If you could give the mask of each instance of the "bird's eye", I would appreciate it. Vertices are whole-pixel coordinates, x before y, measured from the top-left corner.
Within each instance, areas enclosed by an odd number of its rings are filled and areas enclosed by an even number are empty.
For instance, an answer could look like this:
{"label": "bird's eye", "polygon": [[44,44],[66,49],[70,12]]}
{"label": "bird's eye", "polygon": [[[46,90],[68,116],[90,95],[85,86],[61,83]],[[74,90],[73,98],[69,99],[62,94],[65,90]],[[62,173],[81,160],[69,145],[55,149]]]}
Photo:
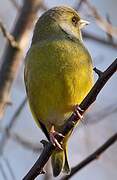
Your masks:
{"label": "bird's eye", "polygon": [[72,22],[75,26],[77,24],[78,20],[79,19],[75,16],[73,16],[72,18]]}

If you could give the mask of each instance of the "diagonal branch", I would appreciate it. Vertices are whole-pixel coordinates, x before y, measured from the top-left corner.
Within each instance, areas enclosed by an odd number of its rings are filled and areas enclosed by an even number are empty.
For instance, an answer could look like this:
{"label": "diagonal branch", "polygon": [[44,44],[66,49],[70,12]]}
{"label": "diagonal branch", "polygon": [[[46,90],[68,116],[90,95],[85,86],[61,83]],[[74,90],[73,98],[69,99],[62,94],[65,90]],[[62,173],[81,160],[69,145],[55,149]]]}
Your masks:
{"label": "diagonal branch", "polygon": [[[117,58],[102,74],[96,82],[94,86],[92,88],[88,94],[81,103],[80,106],[80,108],[84,110],[82,113],[82,111],[79,113],[83,114],[95,100],[96,100],[97,96],[101,90],[110,78],[117,70]],[[24,180],[34,180],[38,175],[42,173],[43,169],[43,168],[49,159],[52,153],[55,148],[52,144],[52,143],[48,142],[50,143],[43,143],[45,145],[43,150],[40,156],[36,162],[23,179]],[[65,136],[72,130],[78,122],[79,120],[77,116],[73,113],[70,118],[69,118],[65,124],[61,133]],[[57,137],[57,139],[60,143],[63,139],[62,137]]]}
{"label": "diagonal branch", "polygon": [[60,179],[63,180],[67,180],[69,179],[79,171],[94,160],[98,159],[101,154],[105,151],[113,144],[117,141],[117,133],[116,133],[112,136],[102,145],[93,153],[90,155],[80,163],[71,169],[71,173],[70,174],[65,176],[62,178]]}

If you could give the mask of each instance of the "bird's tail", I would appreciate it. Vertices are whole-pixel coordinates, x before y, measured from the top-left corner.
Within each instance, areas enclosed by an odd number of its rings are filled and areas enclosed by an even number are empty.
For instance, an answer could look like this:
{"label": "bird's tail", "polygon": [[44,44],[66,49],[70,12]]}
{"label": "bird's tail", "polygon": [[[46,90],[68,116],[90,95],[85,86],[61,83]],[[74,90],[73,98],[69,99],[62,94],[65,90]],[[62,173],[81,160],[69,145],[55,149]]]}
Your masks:
{"label": "bird's tail", "polygon": [[53,152],[51,159],[53,172],[54,177],[57,177],[60,173],[62,170],[66,173],[69,173],[70,171],[70,170],[67,157],[67,146],[65,146],[63,150],[57,150]]}

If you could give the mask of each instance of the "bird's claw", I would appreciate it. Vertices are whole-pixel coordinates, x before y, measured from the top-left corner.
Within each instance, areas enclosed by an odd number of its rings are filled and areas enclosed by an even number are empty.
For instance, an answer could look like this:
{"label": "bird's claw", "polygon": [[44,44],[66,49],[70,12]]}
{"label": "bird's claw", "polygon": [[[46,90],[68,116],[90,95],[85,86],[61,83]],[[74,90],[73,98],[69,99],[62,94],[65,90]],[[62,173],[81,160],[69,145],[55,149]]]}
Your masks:
{"label": "bird's claw", "polygon": [[52,126],[50,133],[50,140],[53,145],[57,147],[61,150],[63,150],[62,146],[61,145],[56,138],[56,136],[63,137],[64,137],[62,134],[55,131],[54,126]]}
{"label": "bird's claw", "polygon": [[81,109],[78,104],[76,106],[75,104],[74,111],[75,115],[78,115],[76,116],[82,120],[83,118],[83,114],[82,116],[80,112],[84,112],[85,111]]}

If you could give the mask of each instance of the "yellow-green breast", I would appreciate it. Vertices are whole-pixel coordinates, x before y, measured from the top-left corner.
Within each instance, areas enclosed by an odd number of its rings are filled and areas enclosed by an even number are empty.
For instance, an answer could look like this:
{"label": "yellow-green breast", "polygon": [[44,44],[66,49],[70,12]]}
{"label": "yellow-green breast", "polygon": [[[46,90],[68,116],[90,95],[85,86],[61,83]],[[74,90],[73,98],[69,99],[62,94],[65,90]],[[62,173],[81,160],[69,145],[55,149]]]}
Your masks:
{"label": "yellow-green breast", "polygon": [[73,110],[74,105],[79,104],[83,99],[91,88],[93,83],[93,78],[92,61],[90,56],[87,50],[80,41],[74,41],[69,38],[63,38],[57,39],[44,40],[33,45],[32,46],[29,51],[26,58],[25,77],[27,91],[29,102],[31,109],[36,121],[40,120],[46,127],[49,132],[52,124],[54,124],[56,130],[59,129],[59,126],[63,125],[64,121],[69,117]]}

